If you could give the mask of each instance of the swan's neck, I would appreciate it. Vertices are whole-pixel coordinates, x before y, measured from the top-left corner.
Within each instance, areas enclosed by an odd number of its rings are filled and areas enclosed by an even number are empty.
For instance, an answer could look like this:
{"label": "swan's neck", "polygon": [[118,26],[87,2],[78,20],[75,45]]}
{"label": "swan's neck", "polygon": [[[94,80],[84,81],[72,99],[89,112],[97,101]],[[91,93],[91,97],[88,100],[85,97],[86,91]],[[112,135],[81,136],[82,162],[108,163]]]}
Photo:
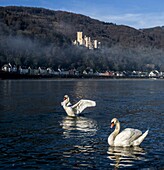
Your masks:
{"label": "swan's neck", "polygon": [[119,120],[116,124],[114,132],[112,133],[111,134],[108,138],[108,142],[110,146],[114,146],[114,141],[116,137],[120,131],[120,125]]}
{"label": "swan's neck", "polygon": [[69,99],[67,99],[63,101],[63,104],[66,106],[68,106],[70,102],[69,103]]}
{"label": "swan's neck", "polygon": [[121,122],[117,121],[115,129],[113,133],[115,134],[116,137],[120,131],[120,123]]}
{"label": "swan's neck", "polygon": [[66,106],[69,106],[70,105],[70,101],[68,97],[65,101]]}

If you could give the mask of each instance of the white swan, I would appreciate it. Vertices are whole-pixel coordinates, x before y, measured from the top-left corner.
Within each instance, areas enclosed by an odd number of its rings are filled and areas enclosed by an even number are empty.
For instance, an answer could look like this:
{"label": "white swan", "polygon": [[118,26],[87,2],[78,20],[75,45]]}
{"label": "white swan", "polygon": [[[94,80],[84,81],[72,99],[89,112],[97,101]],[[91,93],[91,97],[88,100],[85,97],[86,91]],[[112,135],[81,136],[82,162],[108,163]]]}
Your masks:
{"label": "white swan", "polygon": [[87,100],[81,99],[80,101],[73,105],[71,105],[70,100],[68,95],[65,95],[64,98],[63,102],[61,102],[61,104],[66,112],[68,116],[70,116],[74,117],[81,113],[85,108],[90,107],[96,106],[96,102],[91,100]]}
{"label": "white swan", "polygon": [[117,118],[113,118],[111,121],[111,129],[114,126],[116,126],[114,132],[110,134],[110,136],[108,138],[108,144],[111,146],[129,147],[132,146],[139,146],[144,139],[147,135],[148,133],[148,129],[143,135],[142,132],[140,130],[136,129],[128,128],[124,129],[121,133],[119,133],[120,129],[120,123],[118,119]]}

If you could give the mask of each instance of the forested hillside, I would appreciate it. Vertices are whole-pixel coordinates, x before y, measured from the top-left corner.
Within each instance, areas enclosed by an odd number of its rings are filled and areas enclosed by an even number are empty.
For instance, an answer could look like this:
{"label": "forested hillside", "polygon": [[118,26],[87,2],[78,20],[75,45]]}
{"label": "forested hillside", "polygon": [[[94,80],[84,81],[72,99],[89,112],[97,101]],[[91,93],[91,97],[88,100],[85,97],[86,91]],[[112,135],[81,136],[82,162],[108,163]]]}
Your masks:
{"label": "forested hillside", "polygon": [[[138,30],[127,26],[112,24],[114,23],[107,23],[99,21],[83,15],[60,11],[54,11],[40,8],[20,7],[0,7],[0,66],[8,62],[12,64],[33,67],[51,67],[56,70],[60,67],[66,69],[75,68],[80,71],[81,71],[87,68],[91,68],[95,71],[110,70],[116,70],[120,71],[125,70],[143,70],[152,69],[147,66],[153,66],[154,69],[164,71],[164,28],[162,27]],[[76,31],[82,31],[84,35],[90,36],[92,39],[96,39],[101,42],[101,49],[95,50],[90,50],[72,44],[72,41],[76,39]]]}

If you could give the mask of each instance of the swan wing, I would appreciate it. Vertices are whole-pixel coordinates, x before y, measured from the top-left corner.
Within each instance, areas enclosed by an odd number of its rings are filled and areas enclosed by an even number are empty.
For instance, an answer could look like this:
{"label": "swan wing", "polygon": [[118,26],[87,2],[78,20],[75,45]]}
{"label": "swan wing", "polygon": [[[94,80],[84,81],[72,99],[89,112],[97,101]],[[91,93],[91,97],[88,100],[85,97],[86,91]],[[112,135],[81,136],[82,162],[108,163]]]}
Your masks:
{"label": "swan wing", "polygon": [[75,112],[77,114],[81,113],[82,111],[88,107],[92,107],[96,106],[96,102],[91,100],[89,100],[81,99],[79,102],[72,106],[72,108]]}
{"label": "swan wing", "polygon": [[138,138],[134,141],[133,142],[133,146],[139,146],[148,134],[149,130],[148,130],[144,133]]}
{"label": "swan wing", "polygon": [[115,141],[114,141],[116,145],[125,146],[129,146],[133,144],[131,143],[142,135],[142,132],[139,130],[137,129],[127,128],[124,130],[116,136]]}

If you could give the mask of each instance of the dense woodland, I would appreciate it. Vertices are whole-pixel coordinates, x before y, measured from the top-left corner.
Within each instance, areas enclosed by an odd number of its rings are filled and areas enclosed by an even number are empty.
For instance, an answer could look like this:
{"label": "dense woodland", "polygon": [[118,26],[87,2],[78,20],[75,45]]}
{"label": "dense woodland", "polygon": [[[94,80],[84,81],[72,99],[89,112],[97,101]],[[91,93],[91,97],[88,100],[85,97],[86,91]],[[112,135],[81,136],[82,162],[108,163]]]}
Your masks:
{"label": "dense woodland", "polygon": [[[113,70],[117,71],[130,70],[128,71],[137,70],[145,71],[147,70],[156,69],[160,71],[164,71],[164,27],[159,27],[147,29],[141,29],[139,30],[126,26],[102,22],[82,15],[59,11],[46,10],[41,8],[13,7],[0,7],[0,66],[9,62],[13,65],[35,68],[39,67],[52,67],[55,71],[59,68],[68,69],[74,68],[80,71],[91,68],[95,71]],[[72,41],[76,39],[76,31],[82,31],[86,35],[101,42],[101,48],[96,50],[89,50],[83,47],[73,45]]]}

